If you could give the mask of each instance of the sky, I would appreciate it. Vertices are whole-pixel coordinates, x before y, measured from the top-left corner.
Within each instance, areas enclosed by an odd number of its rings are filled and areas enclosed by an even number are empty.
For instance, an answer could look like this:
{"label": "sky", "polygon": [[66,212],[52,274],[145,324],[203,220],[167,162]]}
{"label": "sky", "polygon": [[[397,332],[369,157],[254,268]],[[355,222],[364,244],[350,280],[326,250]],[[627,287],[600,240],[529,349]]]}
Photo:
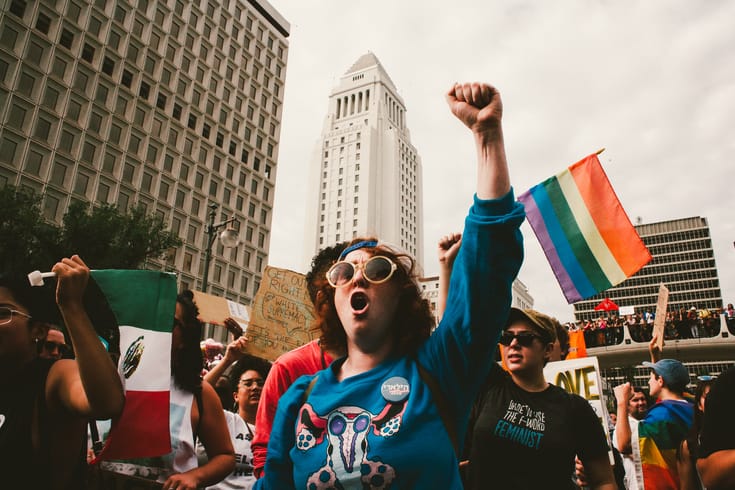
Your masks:
{"label": "sky", "polygon": [[[406,123],[423,164],[425,276],[438,274],[435,250],[439,237],[451,231],[460,231],[475,188],[475,152],[470,132],[450,114],[443,96],[455,81],[485,81],[499,88],[504,106],[503,126],[511,179],[517,195],[591,153],[606,148],[599,158],[630,220],[648,223],[695,216],[708,218],[724,302],[735,302],[735,175],[735,28],[735,1],[640,0],[481,1],[389,0],[359,1],[331,0],[269,0],[291,25],[269,265],[305,272],[301,246],[310,158],[321,133],[330,95],[340,78],[361,55],[373,51],[393,81],[406,105]],[[534,307],[567,322],[573,319],[573,307],[568,305],[532,230],[523,223],[525,258],[519,277],[534,299]]]}

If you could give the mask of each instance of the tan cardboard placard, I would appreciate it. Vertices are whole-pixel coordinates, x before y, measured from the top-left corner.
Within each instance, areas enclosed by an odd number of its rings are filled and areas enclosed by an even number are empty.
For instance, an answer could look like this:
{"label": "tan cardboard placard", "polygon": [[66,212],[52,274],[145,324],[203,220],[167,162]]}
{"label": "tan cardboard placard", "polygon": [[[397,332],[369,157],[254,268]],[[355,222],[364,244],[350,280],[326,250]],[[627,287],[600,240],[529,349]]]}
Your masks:
{"label": "tan cardboard placard", "polygon": [[249,313],[246,306],[229,300],[225,298],[198,291],[193,291],[194,295],[194,300],[199,310],[199,317],[200,321],[223,326],[226,318],[231,317],[235,319],[241,324],[246,324],[249,320]]}
{"label": "tan cardboard placard", "polygon": [[247,336],[250,340],[249,349],[252,354],[273,360],[282,354],[301,346],[320,336],[313,305],[308,294],[304,275],[285,269],[268,266],[264,272],[260,287],[253,302]]}
{"label": "tan cardboard placard", "polygon": [[657,339],[657,345],[660,351],[663,347],[665,319],[666,319],[669,291],[667,287],[663,284],[660,284],[656,308],[653,329],[653,334],[658,336]]}

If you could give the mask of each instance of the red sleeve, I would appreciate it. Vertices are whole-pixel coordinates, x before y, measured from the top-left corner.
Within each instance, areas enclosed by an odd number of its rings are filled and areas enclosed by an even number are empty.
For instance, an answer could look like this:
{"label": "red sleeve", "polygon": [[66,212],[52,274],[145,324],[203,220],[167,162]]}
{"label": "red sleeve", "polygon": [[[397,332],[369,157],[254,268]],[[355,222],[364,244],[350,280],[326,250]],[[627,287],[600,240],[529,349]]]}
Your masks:
{"label": "red sleeve", "polygon": [[256,418],[256,431],[251,445],[253,457],[254,474],[256,478],[262,478],[267,454],[267,448],[279,399],[298,378],[304,375],[312,375],[321,370],[333,361],[329,354],[323,353],[317,341],[313,341],[301,347],[285,354],[275,361],[269,373],[262,391]]}
{"label": "red sleeve", "polygon": [[270,436],[279,398],[290,386],[293,382],[287,368],[277,360],[271,368],[264,385],[261,395],[256,418],[256,429],[251,446],[253,458],[254,475],[258,478],[262,477],[266,458],[268,443]]}

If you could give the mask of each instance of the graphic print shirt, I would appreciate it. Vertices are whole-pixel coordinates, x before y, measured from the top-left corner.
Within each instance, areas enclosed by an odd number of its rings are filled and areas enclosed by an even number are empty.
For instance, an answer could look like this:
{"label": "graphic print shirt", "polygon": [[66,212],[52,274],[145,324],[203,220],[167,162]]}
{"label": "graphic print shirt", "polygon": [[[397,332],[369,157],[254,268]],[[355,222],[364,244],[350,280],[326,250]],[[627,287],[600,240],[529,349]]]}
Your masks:
{"label": "graphic print shirt", "polygon": [[514,489],[575,489],[572,479],[575,454],[583,460],[587,458],[607,457],[607,441],[601,425],[594,411],[586,400],[551,384],[542,392],[527,392],[516,385],[508,373],[504,372],[498,365],[493,365],[486,385],[487,389],[478,400],[471,445],[468,489],[485,489],[492,483],[493,488]]}

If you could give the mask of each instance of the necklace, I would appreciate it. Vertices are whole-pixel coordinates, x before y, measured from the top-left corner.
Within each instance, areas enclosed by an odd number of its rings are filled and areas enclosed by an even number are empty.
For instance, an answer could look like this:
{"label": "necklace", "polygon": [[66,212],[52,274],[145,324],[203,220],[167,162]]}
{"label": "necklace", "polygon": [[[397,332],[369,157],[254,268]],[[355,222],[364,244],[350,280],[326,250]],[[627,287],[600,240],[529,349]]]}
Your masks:
{"label": "necklace", "polygon": [[248,431],[248,435],[246,436],[246,440],[251,441],[253,440],[254,436],[254,435],[249,423],[248,422],[243,420],[245,423],[246,427]]}

